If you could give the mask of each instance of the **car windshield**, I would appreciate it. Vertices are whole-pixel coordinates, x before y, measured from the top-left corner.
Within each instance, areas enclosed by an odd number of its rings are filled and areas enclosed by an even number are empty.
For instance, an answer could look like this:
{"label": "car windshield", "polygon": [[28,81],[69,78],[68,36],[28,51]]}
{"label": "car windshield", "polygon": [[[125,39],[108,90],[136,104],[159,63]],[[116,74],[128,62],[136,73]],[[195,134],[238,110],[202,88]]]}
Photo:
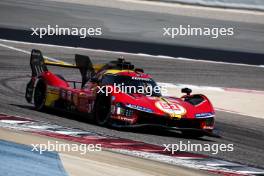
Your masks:
{"label": "car windshield", "polygon": [[143,94],[149,96],[161,96],[161,92],[160,88],[153,79],[149,78],[133,77],[128,76],[112,75],[105,75],[102,80],[102,84],[105,85],[113,85],[119,87],[122,91],[123,92],[130,94],[138,93]]}

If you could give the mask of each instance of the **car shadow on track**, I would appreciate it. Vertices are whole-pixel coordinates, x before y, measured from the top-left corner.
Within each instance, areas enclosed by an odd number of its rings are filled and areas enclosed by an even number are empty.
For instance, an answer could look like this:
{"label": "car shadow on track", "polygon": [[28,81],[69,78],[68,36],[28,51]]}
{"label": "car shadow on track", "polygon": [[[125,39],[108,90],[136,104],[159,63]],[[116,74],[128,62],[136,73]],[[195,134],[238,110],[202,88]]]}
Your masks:
{"label": "car shadow on track", "polygon": [[124,129],[112,128],[120,131],[126,131],[132,133],[136,133],[152,135],[156,136],[169,137],[179,138],[186,139],[193,139],[203,141],[213,142],[215,141],[207,138],[209,137],[203,136],[205,137],[195,138],[197,137],[192,137],[185,135],[182,134],[178,131],[168,130],[155,127],[142,127],[140,128],[130,128]]}
{"label": "car shadow on track", "polygon": [[[206,137],[195,138],[181,134],[179,131],[173,131],[155,127],[140,127],[134,128],[136,127],[130,128],[126,128],[108,127],[104,127],[114,130],[122,132],[138,133],[143,134],[158,136],[169,137],[173,137],[187,139],[197,139],[195,140],[214,142],[213,138],[209,138],[205,136]],[[34,111],[57,116],[62,118],[66,118],[72,120],[84,123],[87,123],[98,126],[94,121],[91,115],[83,114],[79,114],[65,111],[57,109],[52,109],[46,108],[46,109],[42,111],[38,111],[33,107],[35,106],[16,104],[10,104],[11,106],[15,106],[21,108]]]}
{"label": "car shadow on track", "polygon": [[51,115],[54,115],[60,117],[69,119],[74,120],[81,122],[84,122],[96,124],[93,121],[92,117],[89,114],[87,117],[87,114],[85,115],[69,112],[57,109],[55,109],[45,108],[45,110],[39,111],[34,108],[34,106],[28,105],[14,104],[10,104],[8,105],[14,106],[25,109],[35,111],[33,112],[43,113]]}

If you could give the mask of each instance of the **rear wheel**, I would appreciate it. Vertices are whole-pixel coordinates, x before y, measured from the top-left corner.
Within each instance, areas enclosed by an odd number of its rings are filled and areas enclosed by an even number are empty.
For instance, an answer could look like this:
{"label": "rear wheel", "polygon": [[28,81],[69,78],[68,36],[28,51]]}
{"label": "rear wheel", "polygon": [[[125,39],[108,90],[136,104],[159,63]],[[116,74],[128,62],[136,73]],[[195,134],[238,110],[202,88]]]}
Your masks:
{"label": "rear wheel", "polygon": [[45,80],[40,79],[37,84],[35,89],[34,96],[34,104],[36,109],[39,110],[43,110],[45,106],[46,94],[46,85],[44,81]]}
{"label": "rear wheel", "polygon": [[98,96],[95,103],[95,110],[94,114],[96,123],[102,126],[105,126],[109,124],[109,120],[111,115],[111,104],[110,97],[103,95],[98,95]]}

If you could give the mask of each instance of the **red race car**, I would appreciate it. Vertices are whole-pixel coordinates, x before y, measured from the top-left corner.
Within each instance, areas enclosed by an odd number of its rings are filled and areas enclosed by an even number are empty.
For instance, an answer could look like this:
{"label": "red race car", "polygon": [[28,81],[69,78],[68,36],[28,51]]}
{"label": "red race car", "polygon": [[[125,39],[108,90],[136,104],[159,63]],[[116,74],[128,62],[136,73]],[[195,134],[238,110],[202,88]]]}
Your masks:
{"label": "red race car", "polygon": [[[33,49],[31,53],[30,65],[32,70],[32,76],[26,88],[26,99],[29,103],[33,102],[37,110],[42,110],[47,107],[54,108],[58,108],[67,111],[87,114],[91,114],[97,124],[102,125],[109,125],[117,127],[140,127],[151,126],[180,131],[193,137],[199,137],[205,135],[213,136],[215,111],[212,105],[206,96],[198,94],[191,94],[191,90],[187,88],[182,89],[183,96],[181,98],[161,95],[162,90],[148,74],[144,73],[143,69],[134,68],[134,65],[121,58],[105,64],[93,65],[88,56],[79,55],[75,55],[76,64],[70,64],[60,61],[51,61],[44,58],[39,50]],[[56,75],[47,69],[47,65],[75,68],[79,69],[82,77],[82,81],[68,81],[60,75]]]}

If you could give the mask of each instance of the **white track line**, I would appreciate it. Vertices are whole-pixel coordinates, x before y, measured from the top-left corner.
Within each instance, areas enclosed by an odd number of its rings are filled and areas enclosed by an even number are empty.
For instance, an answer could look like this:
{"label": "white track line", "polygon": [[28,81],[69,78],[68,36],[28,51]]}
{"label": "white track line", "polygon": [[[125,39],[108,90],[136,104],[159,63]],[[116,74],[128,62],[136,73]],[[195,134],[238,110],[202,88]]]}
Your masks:
{"label": "white track line", "polygon": [[[10,40],[0,39],[0,42],[6,42],[18,44],[34,45],[41,46],[46,46],[64,48],[73,49],[77,49],[87,51],[92,51],[90,50],[106,53],[113,53],[123,55],[127,54],[137,56],[149,56],[155,58],[161,59],[176,60],[180,60],[192,62],[200,62],[218,64],[223,64],[239,66],[256,67],[264,68],[263,65],[254,65],[239,63],[233,63],[217,61],[202,60],[194,59],[179,57],[175,57],[160,55],[153,55],[141,53],[131,53],[119,51],[110,51],[98,49],[91,49],[79,47],[62,46],[58,45],[47,44],[37,43],[25,42]],[[59,60],[52,58],[51,59],[51,60],[56,61],[56,60],[59,61]],[[8,46],[14,48],[16,47]],[[1,44],[1,46],[3,45],[5,44]],[[4,45],[7,46],[9,45]]]}
{"label": "white track line", "polygon": [[[0,46],[6,48],[17,51],[27,54],[29,54],[30,56],[31,53],[32,52],[21,49],[11,46],[0,43]],[[56,62],[60,62],[61,60],[56,59],[48,57],[49,56],[42,56],[52,61]]]}
{"label": "white track line", "polygon": [[31,54],[31,52],[21,49],[17,48],[7,45],[0,43],[0,46],[4,47],[5,48],[6,48],[17,51],[27,54]]}

